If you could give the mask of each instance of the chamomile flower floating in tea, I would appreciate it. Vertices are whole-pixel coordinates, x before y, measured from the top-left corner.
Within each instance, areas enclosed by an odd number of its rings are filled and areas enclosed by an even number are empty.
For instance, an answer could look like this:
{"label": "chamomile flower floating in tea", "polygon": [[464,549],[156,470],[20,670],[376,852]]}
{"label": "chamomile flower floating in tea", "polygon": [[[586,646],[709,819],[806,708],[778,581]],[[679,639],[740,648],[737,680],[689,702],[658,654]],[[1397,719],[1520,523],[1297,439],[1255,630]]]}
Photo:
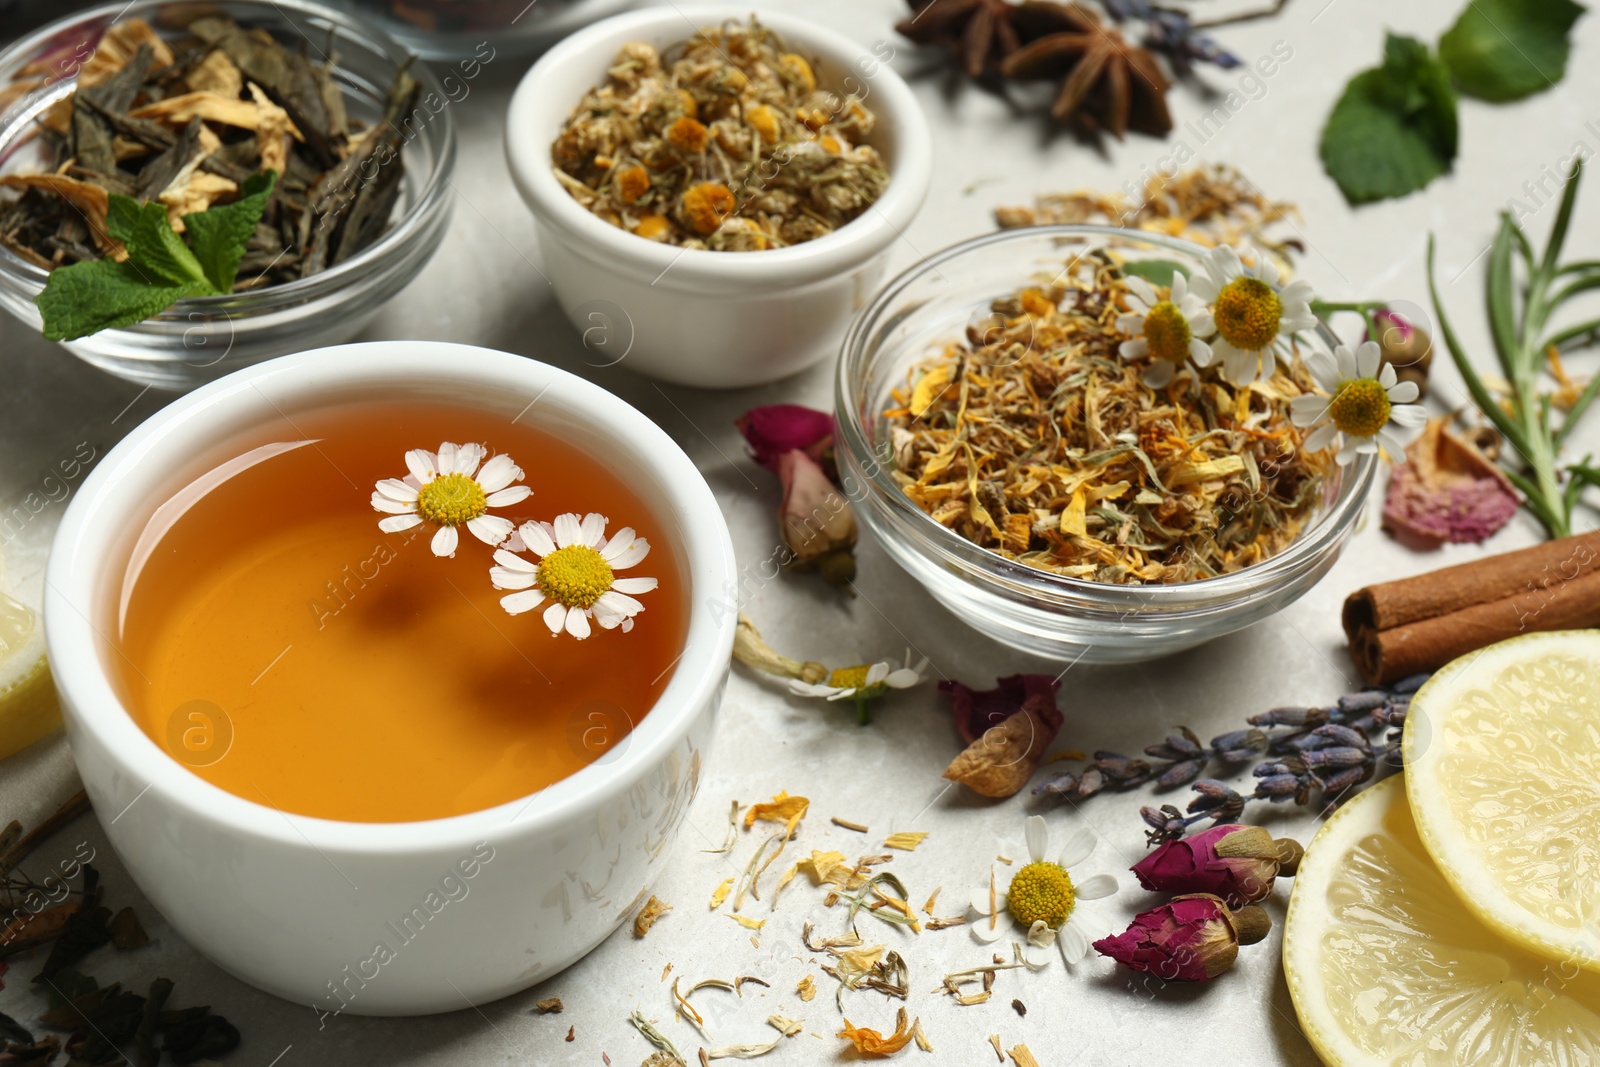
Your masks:
{"label": "chamomile flower floating in tea", "polygon": [[1142,376],[1144,383],[1154,389],[1164,388],[1186,361],[1192,360],[1197,367],[1207,367],[1214,358],[1212,347],[1199,337],[1211,334],[1214,328],[1213,317],[1198,297],[1189,291],[1187,279],[1181,271],[1174,271],[1168,297],[1161,297],[1145,279],[1130,274],[1127,278],[1129,312],[1118,319],[1118,327],[1131,336],[1118,348],[1122,358],[1131,360],[1150,359]]}
{"label": "chamomile flower floating in tea", "polygon": [[1049,831],[1043,816],[1028,817],[1024,831],[1031,862],[1019,869],[1006,889],[1000,890],[991,871],[989,883],[973,889],[970,902],[974,915],[970,923],[975,939],[989,944],[1020,930],[1026,942],[1022,950],[1024,960],[1032,969],[1048,964],[1050,948],[1056,947],[1067,965],[1078,963],[1087,955],[1091,942],[1074,916],[1079,901],[1107,898],[1117,890],[1114,877],[1099,873],[1075,883],[1067,869],[1085,861],[1095,849],[1096,837],[1085,828],[1071,835],[1056,860],[1048,859]]}
{"label": "chamomile flower floating in tea", "polygon": [[521,545],[538,558],[535,563],[505,548],[495,551],[496,566],[489,571],[495,588],[520,590],[501,598],[501,605],[512,615],[522,614],[552,600],[541,616],[554,636],[564,631],[581,640],[591,635],[590,618],[603,629],[619,628],[626,633],[633,628],[633,618],[645,608],[633,595],[656,590],[659,581],[652,577],[617,577],[615,572],[635,566],[648,555],[650,544],[630,527],[624,527],[608,540],[605,535],[606,517],[597,513],[566,513],[549,523],[526,522],[516,531]]}
{"label": "chamomile flower floating in tea", "polygon": [[443,442],[436,453],[414,448],[404,455],[410,473],[403,479],[385,479],[377,483],[371,499],[373,509],[390,514],[378,523],[385,534],[407,530],[425,521],[438,527],[430,543],[434,556],[452,557],[459,542],[458,527],[465,526],[476,538],[492,546],[504,542],[514,529],[510,519],[487,514],[489,508],[509,506],[528,498],[532,488],[512,484],[524,478],[524,471],[504,453],[483,461],[487,448],[476,443],[458,444]]}
{"label": "chamomile flower floating in tea", "polygon": [[1247,273],[1236,249],[1225,245],[1206,253],[1205,272],[1191,282],[1192,293],[1210,306],[1217,334],[1210,347],[1222,362],[1226,379],[1240,386],[1272,375],[1277,338],[1313,328],[1317,322],[1309,306],[1313,296],[1310,284],[1298,280],[1278,289],[1279,269],[1270,257],[1254,255],[1255,273]]}
{"label": "chamomile flower floating in tea", "polygon": [[789,689],[798,695],[822,698],[829,701],[852,700],[857,704],[859,721],[864,724],[868,721],[867,703],[893,689],[903,689],[913,687],[922,681],[922,672],[929,664],[925,658],[913,667],[909,651],[904,668],[894,668],[886,661],[840,668],[831,672],[825,683],[813,683],[798,678],[789,680]]}
{"label": "chamomile flower floating in tea", "polygon": [[1291,400],[1291,417],[1297,426],[1312,428],[1304,443],[1309,450],[1321,450],[1339,442],[1336,461],[1347,466],[1360,455],[1378,451],[1380,443],[1392,460],[1400,461],[1407,443],[1427,420],[1426,410],[1413,403],[1419,396],[1419,386],[1413,381],[1399,381],[1394,365],[1381,364],[1380,344],[1367,340],[1353,352],[1346,345],[1337,346],[1332,359],[1315,352],[1307,361],[1310,372],[1327,395],[1307,394]]}

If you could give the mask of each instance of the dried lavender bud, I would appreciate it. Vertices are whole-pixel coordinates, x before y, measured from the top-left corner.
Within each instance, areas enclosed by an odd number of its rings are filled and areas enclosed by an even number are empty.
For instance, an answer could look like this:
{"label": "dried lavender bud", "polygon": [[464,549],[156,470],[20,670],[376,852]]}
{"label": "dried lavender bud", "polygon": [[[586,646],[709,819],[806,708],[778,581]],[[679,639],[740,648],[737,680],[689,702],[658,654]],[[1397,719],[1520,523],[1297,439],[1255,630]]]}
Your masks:
{"label": "dried lavender bud", "polygon": [[1168,841],[1180,839],[1185,835],[1189,826],[1195,819],[1186,817],[1174,807],[1170,805],[1163,805],[1159,809],[1146,806],[1141,808],[1141,816],[1150,829],[1146,832],[1147,845],[1153,846]]}
{"label": "dried lavender bud", "polygon": [[1249,717],[1247,721],[1253,726],[1269,728],[1283,726],[1293,727],[1316,726],[1329,721],[1326,709],[1288,706],[1272,709],[1268,712]]}
{"label": "dried lavender bud", "polygon": [[1341,696],[1337,703],[1338,710],[1347,715],[1366,713],[1375,710],[1389,701],[1389,693],[1384,690],[1368,690]]}
{"label": "dried lavender bud", "polygon": [[1281,800],[1294,796],[1301,789],[1301,781],[1298,776],[1290,774],[1278,774],[1263,778],[1257,783],[1255,796],[1262,799]]}
{"label": "dried lavender bud", "polygon": [[1389,688],[1391,692],[1397,695],[1409,695],[1415,692],[1432,676],[1428,673],[1419,673],[1402,679],[1392,684]]}
{"label": "dried lavender bud", "polygon": [[1082,798],[1086,799],[1095,795],[1104,789],[1106,783],[1103,775],[1099,770],[1091,767],[1083,772],[1080,778],[1078,788],[1078,795]]}
{"label": "dried lavender bud", "polygon": [[1304,762],[1307,767],[1314,770],[1358,767],[1368,764],[1371,759],[1370,749],[1363,749],[1350,746],[1336,746],[1306,752],[1303,757]]}
{"label": "dried lavender bud", "polygon": [[1156,780],[1159,787],[1170,788],[1189,783],[1199,776],[1205,768],[1206,761],[1202,759],[1196,759],[1176,762],[1168,766]]}
{"label": "dried lavender bud", "polygon": [[1203,813],[1217,821],[1233,821],[1243,812],[1244,798],[1230,787],[1214,779],[1202,779],[1191,786],[1199,795],[1192,800],[1186,809],[1191,813]]}
{"label": "dried lavender bud", "polygon": [[1102,751],[1096,753],[1094,767],[1120,787],[1124,787],[1139,784],[1149,780],[1152,770],[1151,765],[1145,760],[1126,757],[1119,753]]}
{"label": "dried lavender bud", "polygon": [[1286,774],[1297,777],[1306,773],[1306,764],[1298,758],[1289,759],[1261,764],[1252,770],[1255,777],[1268,777]]}
{"label": "dried lavender bud", "polygon": [[1344,770],[1322,781],[1321,786],[1323,791],[1333,803],[1337,803],[1340,794],[1370,776],[1372,772],[1372,767],[1355,766]]}
{"label": "dried lavender bud", "polygon": [[1268,736],[1261,729],[1251,728],[1231,732],[1213,738],[1210,743],[1213,753],[1226,762],[1241,762],[1266,749]]}
{"label": "dried lavender bud", "polygon": [[1346,725],[1329,723],[1312,730],[1312,735],[1330,744],[1366,748],[1370,748],[1370,740],[1365,733]]}
{"label": "dried lavender bud", "polygon": [[1075,774],[1068,772],[1052,776],[1033,788],[1032,794],[1036,796],[1051,796],[1059,798],[1068,798],[1076,795],[1080,784],[1080,778]]}

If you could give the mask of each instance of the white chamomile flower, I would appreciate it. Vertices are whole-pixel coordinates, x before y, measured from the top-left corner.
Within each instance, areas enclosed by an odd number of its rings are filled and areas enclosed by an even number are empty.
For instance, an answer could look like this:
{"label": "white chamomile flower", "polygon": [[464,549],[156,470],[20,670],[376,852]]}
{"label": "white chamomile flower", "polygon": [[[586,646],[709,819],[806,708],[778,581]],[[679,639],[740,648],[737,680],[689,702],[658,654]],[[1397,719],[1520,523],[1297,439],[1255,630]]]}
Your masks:
{"label": "white chamomile flower", "polygon": [[886,661],[841,668],[832,671],[825,683],[813,683],[791,678],[788,683],[791,692],[802,696],[822,698],[831,701],[852,700],[857,704],[859,722],[868,722],[868,703],[893,689],[903,689],[915,686],[923,680],[922,673],[929,664],[925,658],[914,665],[908,649],[904,667],[896,668]]}
{"label": "white chamomile flower", "polygon": [[1420,392],[1415,382],[1400,382],[1392,365],[1382,364],[1379,343],[1367,340],[1353,352],[1345,345],[1337,346],[1332,357],[1313,351],[1307,359],[1308,368],[1325,395],[1306,394],[1291,400],[1291,420],[1300,427],[1314,427],[1303,442],[1308,451],[1321,451],[1341,439],[1336,461],[1346,466],[1360,455],[1376,452],[1380,445],[1397,462],[1409,441],[1427,420],[1426,410],[1414,403]]}
{"label": "white chamomile flower", "polygon": [[1313,328],[1317,322],[1309,307],[1314,295],[1309,283],[1297,280],[1279,289],[1280,270],[1267,255],[1254,254],[1255,271],[1248,274],[1236,250],[1226,245],[1212,249],[1203,259],[1205,272],[1192,281],[1191,291],[1211,308],[1216,334],[1210,345],[1216,357],[1222,361],[1224,377],[1240,386],[1271,375],[1277,338]]}
{"label": "white chamomile flower", "polygon": [[1081,961],[1090,950],[1090,939],[1074,915],[1079,902],[1107,897],[1117,891],[1114,877],[1099,873],[1075,883],[1067,869],[1085,861],[1093,851],[1097,840],[1087,828],[1075,831],[1055,860],[1047,859],[1050,838],[1044,817],[1035,815],[1026,820],[1026,842],[1031,861],[1016,872],[1003,892],[995,883],[992,871],[990,883],[972,889],[970,905],[974,915],[969,924],[976,939],[987,944],[1020,931],[1026,942],[1022,947],[1023,959],[1032,969],[1046,966],[1053,945],[1068,965]]}
{"label": "white chamomile flower", "polygon": [[1189,291],[1187,279],[1181,271],[1174,271],[1168,298],[1161,298],[1145,279],[1131,275],[1126,278],[1130,311],[1118,317],[1118,328],[1130,336],[1119,348],[1120,355],[1127,360],[1150,358],[1141,378],[1152,389],[1164,388],[1187,359],[1200,368],[1209,365],[1213,358],[1212,348],[1199,338],[1214,331],[1213,318],[1200,299]]}
{"label": "white chamomile flower", "polygon": [[524,471],[504,453],[483,462],[488,449],[477,443],[442,443],[437,453],[417,448],[406,452],[405,461],[410,473],[402,479],[385,479],[377,483],[370,502],[375,510],[389,514],[378,525],[386,533],[401,531],[427,521],[438,527],[430,543],[434,556],[452,557],[458,545],[458,527],[463,525],[480,540],[490,545],[499,545],[512,533],[513,523],[504,517],[486,514],[489,508],[508,506],[526,499],[532,491],[528,486],[512,485],[524,477]]}
{"label": "white chamomile flower", "polygon": [[[645,608],[634,596],[656,589],[659,582],[654,578],[640,577],[618,578],[614,573],[640,564],[649,551],[649,542],[629,527],[624,527],[608,540],[605,535],[606,517],[594,512],[581,517],[571,512],[557,516],[554,523],[526,522],[519,527],[514,541],[494,553],[496,564],[489,572],[495,588],[518,590],[500,599],[501,606],[512,615],[522,614],[552,600],[541,616],[554,636],[564,631],[581,640],[591,635],[590,618],[603,629],[618,628],[627,633],[634,627],[633,618]],[[524,549],[535,555],[537,563],[515,553]]]}

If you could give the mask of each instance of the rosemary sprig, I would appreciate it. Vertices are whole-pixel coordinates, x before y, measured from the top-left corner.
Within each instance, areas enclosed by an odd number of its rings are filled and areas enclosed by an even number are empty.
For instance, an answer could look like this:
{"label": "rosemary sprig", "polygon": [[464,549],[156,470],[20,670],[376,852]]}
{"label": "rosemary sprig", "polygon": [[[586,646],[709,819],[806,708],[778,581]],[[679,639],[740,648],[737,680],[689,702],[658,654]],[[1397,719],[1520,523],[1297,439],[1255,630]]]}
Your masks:
{"label": "rosemary sprig", "polygon": [[1600,332],[1600,317],[1547,334],[1549,322],[1566,302],[1600,286],[1600,261],[1560,262],[1581,176],[1581,159],[1568,174],[1556,219],[1542,255],[1537,255],[1527,236],[1509,213],[1503,211],[1490,255],[1486,286],[1486,304],[1492,342],[1502,371],[1511,391],[1504,407],[1477,373],[1448,317],[1434,278],[1434,241],[1430,234],[1427,260],[1430,292],[1443,340],[1477,407],[1509,442],[1521,467],[1509,467],[1505,473],[1524,495],[1526,505],[1554,539],[1571,534],[1573,510],[1585,485],[1600,485],[1589,459],[1563,465],[1560,449],[1600,390],[1600,374],[1595,375],[1557,424],[1552,393],[1539,387],[1552,355],[1570,343],[1593,344]]}

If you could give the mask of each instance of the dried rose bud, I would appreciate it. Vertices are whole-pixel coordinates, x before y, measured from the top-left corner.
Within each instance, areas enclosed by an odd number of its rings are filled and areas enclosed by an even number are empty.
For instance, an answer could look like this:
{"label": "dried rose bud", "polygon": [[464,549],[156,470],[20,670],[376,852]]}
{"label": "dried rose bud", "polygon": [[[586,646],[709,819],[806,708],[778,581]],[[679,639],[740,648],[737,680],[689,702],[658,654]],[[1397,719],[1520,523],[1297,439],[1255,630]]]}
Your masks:
{"label": "dried rose bud", "polygon": [[1024,674],[998,678],[994,689],[976,690],[958,681],[946,680],[938,682],[938,688],[949,695],[954,722],[964,742],[971,744],[991,728],[998,725],[1019,711],[1028,698],[1037,695],[1053,700],[1060,681],[1050,675]]}
{"label": "dried rose bud", "polygon": [[829,479],[821,466],[806,452],[796,449],[783,453],[778,460],[777,471],[784,487],[784,498],[779,515],[784,542],[794,556],[788,565],[794,569],[817,569],[830,584],[841,585],[852,580],[855,572],[853,550],[856,539],[856,529],[849,503]]}
{"label": "dried rose bud", "polygon": [[779,459],[784,453],[797,449],[805,452],[832,476],[831,454],[835,427],[834,417],[829,413],[791,404],[780,404],[753,408],[734,421],[752,451],[752,457],[762,466],[777,474]]}
{"label": "dried rose bud", "polygon": [[1271,893],[1278,874],[1292,875],[1303,849],[1291,839],[1274,840],[1266,830],[1256,826],[1220,825],[1189,837],[1168,841],[1131,868],[1145,889],[1160,893],[1213,893],[1235,908],[1263,899]]}
{"label": "dried rose bud", "polygon": [[1375,339],[1380,347],[1382,364],[1393,366],[1399,380],[1415,382],[1422,394],[1426,394],[1427,382],[1433,354],[1431,340],[1428,334],[1399,313],[1389,309],[1381,309],[1373,312],[1373,321],[1377,331]]}
{"label": "dried rose bud", "polygon": [[1233,965],[1240,944],[1253,944],[1266,936],[1272,921],[1261,907],[1250,905],[1232,913],[1221,899],[1208,893],[1176,897],[1170,902],[1137,915],[1125,933],[1095,941],[1095,950],[1133,969],[1154,974],[1163,979],[1186,981],[1209,981]]}

